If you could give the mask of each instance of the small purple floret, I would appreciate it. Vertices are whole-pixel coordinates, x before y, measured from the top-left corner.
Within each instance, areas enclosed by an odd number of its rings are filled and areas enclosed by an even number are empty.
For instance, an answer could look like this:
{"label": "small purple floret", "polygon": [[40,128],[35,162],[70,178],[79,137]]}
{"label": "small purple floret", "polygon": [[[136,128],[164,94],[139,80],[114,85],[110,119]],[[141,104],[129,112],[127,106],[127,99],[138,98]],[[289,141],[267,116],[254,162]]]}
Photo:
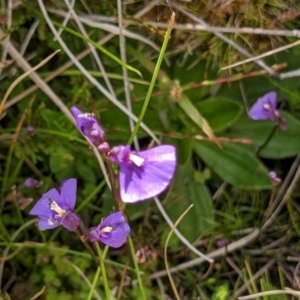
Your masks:
{"label": "small purple floret", "polygon": [[124,146],[120,145],[112,148],[108,157],[111,162],[116,163],[120,165],[119,177],[120,195],[123,202],[128,203],[132,203],[148,199],[156,196],[163,192],[170,183],[176,168],[176,151],[174,146],[168,145],[164,145],[143,151],[131,151],[129,146]]}
{"label": "small purple floret", "polygon": [[27,133],[32,134],[34,133],[35,129],[33,126],[27,126],[26,129]]}
{"label": "small purple floret", "polygon": [[279,112],[276,107],[277,100],[277,96],[276,92],[272,91],[263,96],[257,100],[251,108],[249,112],[249,116],[254,120],[268,120],[275,121],[279,120],[280,115]]}
{"label": "small purple floret", "polygon": [[40,230],[52,229],[61,225],[70,231],[76,231],[79,226],[81,222],[80,218],[76,216],[73,212],[75,206],[76,198],[77,181],[73,178],[65,181],[61,186],[60,193],[54,188],[50,190],[42,196],[28,214],[38,216],[39,219],[38,226]]}
{"label": "small purple floret", "polygon": [[99,148],[99,151],[104,151],[102,152],[108,151],[108,145],[104,140],[104,136],[105,134],[103,130],[99,125],[97,120],[96,119],[93,114],[89,113],[84,113],[74,106],[70,109],[75,119],[77,128],[78,128],[81,133],[88,138],[91,143],[98,148]]}
{"label": "small purple floret", "polygon": [[278,177],[276,172],[274,171],[270,171],[269,174],[269,178],[273,181],[274,185],[277,185],[281,183],[281,178]]}
{"label": "small purple floret", "polygon": [[98,226],[90,228],[87,234],[87,236],[91,242],[99,241],[111,247],[115,248],[119,248],[125,243],[130,232],[130,228],[123,215],[121,212],[114,212],[105,218]]}
{"label": "small purple floret", "polygon": [[42,184],[43,186],[43,181],[40,181],[33,178],[27,178],[23,184],[25,187],[30,188],[37,188],[41,186]]}

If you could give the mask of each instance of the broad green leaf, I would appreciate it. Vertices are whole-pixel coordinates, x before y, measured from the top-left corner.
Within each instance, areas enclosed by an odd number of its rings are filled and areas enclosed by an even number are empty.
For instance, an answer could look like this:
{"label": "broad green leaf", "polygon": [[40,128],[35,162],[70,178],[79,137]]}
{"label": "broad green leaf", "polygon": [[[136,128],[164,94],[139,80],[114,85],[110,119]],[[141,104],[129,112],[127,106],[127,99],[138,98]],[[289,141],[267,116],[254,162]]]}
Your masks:
{"label": "broad green leaf", "polygon": [[197,106],[201,114],[209,123],[214,132],[220,131],[225,129],[232,125],[240,117],[243,107],[237,102],[232,100],[221,98],[216,98],[201,102]]}
{"label": "broad green leaf", "polygon": [[260,189],[268,189],[272,187],[271,179],[269,179],[267,170],[253,154],[235,144],[227,143],[223,143],[221,149],[213,143],[206,141],[194,141],[193,146],[195,151],[207,165],[225,181],[238,188],[259,190]]}
{"label": "broad green leaf", "polygon": [[[300,121],[288,113],[286,112],[281,112],[282,117],[286,118],[287,124],[287,130],[284,131],[277,128],[272,138],[271,139],[260,153],[261,157],[277,159],[285,158],[297,155],[300,151]],[[250,138],[253,142],[250,148],[254,153],[265,143],[272,132],[277,123],[269,121],[257,121],[251,120],[246,117],[244,117],[232,127],[229,136],[232,137],[239,137]]]}

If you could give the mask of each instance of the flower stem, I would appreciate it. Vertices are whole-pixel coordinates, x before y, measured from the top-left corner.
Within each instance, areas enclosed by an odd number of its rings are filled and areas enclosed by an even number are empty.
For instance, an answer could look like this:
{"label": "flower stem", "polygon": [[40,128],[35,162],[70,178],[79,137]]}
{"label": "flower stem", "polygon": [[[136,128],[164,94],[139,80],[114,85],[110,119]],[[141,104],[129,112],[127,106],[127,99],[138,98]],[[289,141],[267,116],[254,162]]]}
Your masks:
{"label": "flower stem", "polygon": [[164,55],[167,48],[168,42],[169,41],[173,25],[175,21],[175,13],[173,12],[170,20],[169,23],[161,50],[155,66],[151,81],[143,105],[138,120],[132,133],[127,143],[129,145],[131,144],[134,138],[137,134],[139,128],[147,109],[155,84],[156,80],[158,76],[162,61],[163,61]]}
{"label": "flower stem", "polygon": [[77,229],[80,236],[80,239],[83,244],[90,254],[94,261],[95,261],[96,265],[99,265],[99,261],[94,251],[86,240],[86,238],[84,234],[83,233],[82,229],[79,226]]}
{"label": "flower stem", "polygon": [[128,237],[129,245],[130,249],[132,258],[134,265],[136,271],[137,279],[138,280],[141,293],[141,298],[139,299],[147,300],[147,299],[144,288],[142,279],[140,273],[138,264],[136,260],[135,251],[133,243],[131,238],[130,236]]}
{"label": "flower stem", "polygon": [[100,265],[97,269],[92,285],[92,286],[89,293],[87,300],[91,300],[96,286],[97,284],[97,282],[99,278],[101,269],[100,267]]}
{"label": "flower stem", "polygon": [[101,271],[103,280],[104,290],[105,288],[106,299],[110,300],[111,298],[111,293],[108,282],[106,272],[104,261],[104,254],[105,256],[107,251],[104,251],[103,255],[102,253],[101,255],[101,250],[99,245],[98,242],[95,242],[95,244],[97,251],[99,259],[99,264]]}
{"label": "flower stem", "polygon": [[276,131],[279,127],[277,124],[276,126],[274,126],[268,137],[264,143],[258,148],[257,153],[256,155],[259,156],[261,152],[268,144],[274,135]]}
{"label": "flower stem", "polygon": [[115,211],[124,211],[125,206],[121,200],[120,195],[120,191],[118,185],[118,180],[116,176],[113,171],[112,165],[108,160],[107,162],[108,174],[111,186],[113,197]]}

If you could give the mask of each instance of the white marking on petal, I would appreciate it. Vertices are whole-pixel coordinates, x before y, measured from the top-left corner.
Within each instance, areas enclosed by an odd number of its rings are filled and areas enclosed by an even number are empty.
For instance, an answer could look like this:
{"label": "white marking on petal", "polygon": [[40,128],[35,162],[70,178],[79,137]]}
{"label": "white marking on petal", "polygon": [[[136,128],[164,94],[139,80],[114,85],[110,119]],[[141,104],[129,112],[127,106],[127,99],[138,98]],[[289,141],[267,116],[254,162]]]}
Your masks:
{"label": "white marking on petal", "polygon": [[271,105],[268,103],[264,103],[263,106],[264,109],[268,111],[272,110],[271,109]]}
{"label": "white marking on petal", "polygon": [[53,225],[57,223],[57,221],[49,218],[48,217],[47,222],[49,225]]}
{"label": "white marking on petal", "polygon": [[133,162],[136,166],[141,167],[144,163],[145,159],[138,156],[134,154],[129,154],[129,155],[128,159]]}
{"label": "white marking on petal", "polygon": [[104,227],[104,228],[100,230],[100,233],[109,233],[115,230],[115,228],[110,226],[108,226]]}
{"label": "white marking on petal", "polygon": [[49,201],[50,209],[56,212],[59,216],[59,217],[63,218],[61,217],[64,217],[67,213],[68,212],[62,209],[57,205],[56,201],[52,200],[54,199],[49,199]]}
{"label": "white marking on petal", "polygon": [[83,114],[78,114],[77,117],[79,118],[83,118],[94,117],[94,114],[92,113],[81,113]]}

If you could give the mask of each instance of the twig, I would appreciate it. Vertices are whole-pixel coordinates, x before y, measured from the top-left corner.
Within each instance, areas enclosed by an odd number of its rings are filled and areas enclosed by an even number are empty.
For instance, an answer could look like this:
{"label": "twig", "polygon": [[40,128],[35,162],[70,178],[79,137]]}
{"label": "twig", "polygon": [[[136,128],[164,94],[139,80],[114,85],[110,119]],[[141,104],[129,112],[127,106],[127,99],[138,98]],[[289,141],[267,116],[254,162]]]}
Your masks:
{"label": "twig", "polygon": [[236,63],[222,68],[221,70],[225,70],[231,68],[244,64],[250,62],[266,57],[274,54],[288,49],[296,46],[300,44],[300,40],[297,40],[296,42],[280,47],[266,52],[260,55],[250,58],[247,59]]}
{"label": "twig", "polygon": [[300,296],[300,292],[295,290],[285,288],[287,289],[283,290],[279,290],[267,291],[250,295],[248,296],[244,296],[237,298],[240,300],[256,299],[259,298],[264,297],[269,295],[273,295],[286,294],[295,296],[299,297]]}
{"label": "twig", "polygon": [[29,29],[26,35],[20,48],[20,55],[23,56],[24,56],[25,52],[30,41],[39,24],[39,20],[37,18],[32,24]]}
{"label": "twig", "polygon": [[29,299],[31,300],[35,300],[39,298],[44,292],[46,288],[46,286],[44,286],[40,291],[31,298]]}
{"label": "twig", "polygon": [[[256,229],[248,235],[242,238],[241,239],[230,244],[225,247],[215,250],[207,254],[206,256],[211,260],[218,257],[223,256],[236,250],[239,249],[243,248],[243,247],[251,242],[259,236],[260,230]],[[198,258],[190,260],[190,261],[177,265],[177,266],[170,269],[170,273],[178,272],[201,264],[206,261],[206,259],[202,257],[198,257]],[[151,279],[155,279],[158,277],[162,277],[167,275],[166,270],[162,270],[154,273],[150,276]]]}
{"label": "twig", "polygon": [[[291,36],[300,37],[300,30],[295,29],[293,30],[269,29],[258,28],[244,27],[239,28],[231,27],[224,27],[204,26],[204,25],[188,23],[184,24],[178,23],[174,25],[174,29],[188,31],[199,31],[210,32],[233,33],[239,34],[262,35],[266,35],[271,36],[269,35],[280,36]],[[112,17],[92,15],[82,15],[81,17],[86,19],[93,20],[99,22],[106,22],[115,23],[119,21],[116,18]],[[147,21],[143,24],[146,26],[159,28],[166,29],[167,27],[166,23],[149,21]],[[134,18],[130,18],[130,20],[123,19],[123,25],[140,25],[140,20],[135,21]],[[54,9],[51,10],[55,11]]]}

